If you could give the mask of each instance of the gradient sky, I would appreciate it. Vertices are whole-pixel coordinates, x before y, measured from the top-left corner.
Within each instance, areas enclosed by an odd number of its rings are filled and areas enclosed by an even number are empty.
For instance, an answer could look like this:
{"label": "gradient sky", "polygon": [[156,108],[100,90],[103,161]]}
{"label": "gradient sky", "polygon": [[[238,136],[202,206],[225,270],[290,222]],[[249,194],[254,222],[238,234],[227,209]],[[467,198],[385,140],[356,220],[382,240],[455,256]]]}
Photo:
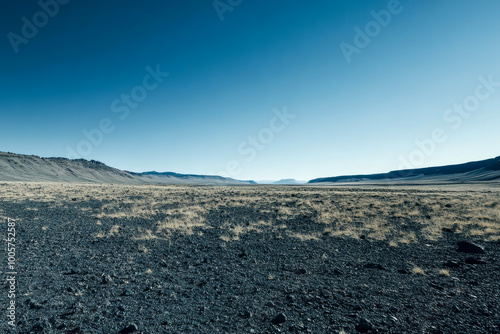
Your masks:
{"label": "gradient sky", "polygon": [[[221,20],[212,0],[196,1],[85,1],[73,0],[61,5],[54,17],[38,13],[43,9],[38,1],[3,0],[0,15],[0,151],[45,156],[68,156],[69,147],[84,158],[98,160],[117,168],[134,171],[173,171],[182,173],[217,174],[252,180],[292,178],[307,180],[318,177],[350,174],[384,172],[404,167],[401,161],[412,161],[408,167],[434,166],[490,158],[500,155],[500,83],[485,87],[478,78],[500,82],[500,19],[500,2],[495,0],[465,1],[401,0],[397,8],[392,1],[272,0],[218,1],[227,6]],[[148,68],[157,68],[170,74],[133,108],[120,101],[123,95],[145,92],[142,86]],[[367,23],[373,37],[347,60],[341,48],[341,42],[355,46],[356,26],[364,33]],[[33,24],[34,16],[40,26],[37,34],[17,43],[17,53],[11,42],[13,34],[23,39],[23,17]],[[101,121],[110,120],[113,131],[94,137],[96,145],[90,144],[83,131],[96,133]],[[383,26],[375,24],[371,11],[378,12],[392,8],[391,21]],[[274,119],[276,110],[284,111],[295,116],[284,123]],[[467,102],[471,113],[446,110]],[[436,129],[442,129],[438,141],[431,136]],[[146,78],[150,87],[156,82],[151,78]],[[426,144],[419,149],[416,140]]]}

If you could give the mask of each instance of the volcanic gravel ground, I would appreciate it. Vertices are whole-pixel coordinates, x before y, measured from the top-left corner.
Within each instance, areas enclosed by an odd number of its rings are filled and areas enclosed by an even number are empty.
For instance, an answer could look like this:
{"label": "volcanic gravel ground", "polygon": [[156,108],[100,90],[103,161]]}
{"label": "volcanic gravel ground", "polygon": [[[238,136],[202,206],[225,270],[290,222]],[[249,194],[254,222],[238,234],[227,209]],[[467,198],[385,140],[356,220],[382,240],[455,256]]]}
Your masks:
{"label": "volcanic gravel ground", "polygon": [[[457,252],[457,243],[465,237],[448,230],[439,241],[421,241],[392,247],[385,241],[378,241],[362,236],[358,239],[325,235],[318,240],[303,241],[274,233],[251,231],[230,242],[221,240],[224,230],[212,228],[190,235],[174,233],[167,239],[135,240],[133,230],[124,230],[116,235],[102,238],[94,237],[101,229],[92,216],[80,210],[77,205],[66,207],[51,207],[40,201],[0,202],[3,212],[17,219],[18,282],[16,332],[21,333],[341,333],[500,333],[500,243],[475,240],[486,248],[484,255]],[[243,207],[225,209],[225,214],[245,220],[252,212]],[[141,226],[143,222],[136,218],[120,218],[121,225]],[[0,323],[0,333],[10,332],[5,315]],[[4,280],[1,304],[7,306],[7,284]],[[220,218],[214,210],[207,218],[213,226]],[[449,276],[438,271],[449,267]],[[5,220],[0,226],[6,230]]]}

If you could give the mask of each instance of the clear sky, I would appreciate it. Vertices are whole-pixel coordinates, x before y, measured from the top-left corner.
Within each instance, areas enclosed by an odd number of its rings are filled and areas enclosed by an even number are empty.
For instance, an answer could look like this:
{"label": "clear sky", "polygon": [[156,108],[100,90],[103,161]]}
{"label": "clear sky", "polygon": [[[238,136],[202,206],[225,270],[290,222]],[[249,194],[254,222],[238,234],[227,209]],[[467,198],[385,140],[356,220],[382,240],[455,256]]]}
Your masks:
{"label": "clear sky", "polygon": [[317,0],[313,1],[283,0],[102,1],[54,0],[29,1],[3,0],[0,16],[0,150],[42,156],[79,157],[98,160],[117,168],[139,172],[152,170],[204,174],[221,174],[239,179],[271,179],[294,178],[301,180],[347,174],[384,172],[404,167],[421,167],[479,160],[500,155],[500,42],[500,2],[496,0],[390,1]]}

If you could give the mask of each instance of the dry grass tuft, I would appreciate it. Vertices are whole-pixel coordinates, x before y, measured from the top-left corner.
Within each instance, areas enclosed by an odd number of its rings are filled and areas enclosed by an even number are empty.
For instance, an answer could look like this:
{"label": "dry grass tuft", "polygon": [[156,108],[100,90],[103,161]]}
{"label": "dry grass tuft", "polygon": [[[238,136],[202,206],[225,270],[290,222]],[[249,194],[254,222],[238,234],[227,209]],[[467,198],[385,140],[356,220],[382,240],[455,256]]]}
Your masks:
{"label": "dry grass tuft", "polygon": [[425,271],[421,268],[419,267],[415,267],[412,269],[412,273],[416,275],[425,275]]}
{"label": "dry grass tuft", "polygon": [[286,234],[290,237],[298,239],[302,241],[308,241],[315,240],[319,240],[320,236],[321,236],[320,233],[313,233],[309,234],[299,233],[289,232]]}
{"label": "dry grass tuft", "polygon": [[447,269],[440,269],[439,271],[439,275],[447,277],[451,276],[450,275],[450,271]]}

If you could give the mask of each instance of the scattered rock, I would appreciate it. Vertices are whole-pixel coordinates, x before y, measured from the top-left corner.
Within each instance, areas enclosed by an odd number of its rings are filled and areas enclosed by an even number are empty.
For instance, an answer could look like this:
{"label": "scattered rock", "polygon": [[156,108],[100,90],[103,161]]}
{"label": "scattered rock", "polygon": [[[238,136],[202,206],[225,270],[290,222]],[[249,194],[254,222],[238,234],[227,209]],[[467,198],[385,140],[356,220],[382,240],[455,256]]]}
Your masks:
{"label": "scattered rock", "polygon": [[469,264],[478,265],[482,264],[486,264],[488,263],[484,260],[480,258],[476,257],[469,257],[465,259],[465,263]]}
{"label": "scattered rock", "polygon": [[365,319],[361,319],[357,325],[355,327],[356,331],[360,332],[361,333],[366,333],[372,329],[373,327],[373,326],[370,321],[369,321]]}
{"label": "scattered rock", "polygon": [[137,325],[133,324],[130,325],[122,329],[119,333],[121,334],[125,334],[132,333],[138,330],[138,329]]}
{"label": "scattered rock", "polygon": [[79,274],[78,272],[73,269],[70,270],[61,274],[65,275],[75,275]]}
{"label": "scattered rock", "polygon": [[105,275],[103,274],[101,279],[101,283],[104,284],[110,283],[112,280],[110,276],[109,275]]}
{"label": "scattered rock", "polygon": [[132,290],[127,288],[127,289],[124,290],[122,294],[122,296],[132,296],[134,294]]}
{"label": "scattered rock", "polygon": [[307,270],[302,268],[303,269],[298,269],[294,271],[296,273],[294,274],[301,275],[302,275],[307,273]]}
{"label": "scattered rock", "polygon": [[252,317],[252,313],[250,311],[246,310],[240,313],[240,317],[244,319],[248,319]]}
{"label": "scattered rock", "polygon": [[436,289],[441,291],[444,290],[444,287],[436,283],[430,282],[432,283],[429,283],[430,286]]}
{"label": "scattered rock", "polygon": [[276,325],[283,323],[287,321],[287,318],[285,314],[281,313],[279,313],[272,321],[273,324]]}
{"label": "scattered rock", "polygon": [[458,252],[469,253],[478,254],[482,254],[485,252],[484,247],[471,242],[463,241],[461,241],[457,243],[458,247]]}
{"label": "scattered rock", "polygon": [[442,265],[446,268],[456,268],[460,267],[460,263],[456,261],[453,260],[449,260]]}
{"label": "scattered rock", "polygon": [[372,263],[368,263],[364,265],[364,268],[373,269],[383,270],[387,270],[386,268],[379,264]]}

